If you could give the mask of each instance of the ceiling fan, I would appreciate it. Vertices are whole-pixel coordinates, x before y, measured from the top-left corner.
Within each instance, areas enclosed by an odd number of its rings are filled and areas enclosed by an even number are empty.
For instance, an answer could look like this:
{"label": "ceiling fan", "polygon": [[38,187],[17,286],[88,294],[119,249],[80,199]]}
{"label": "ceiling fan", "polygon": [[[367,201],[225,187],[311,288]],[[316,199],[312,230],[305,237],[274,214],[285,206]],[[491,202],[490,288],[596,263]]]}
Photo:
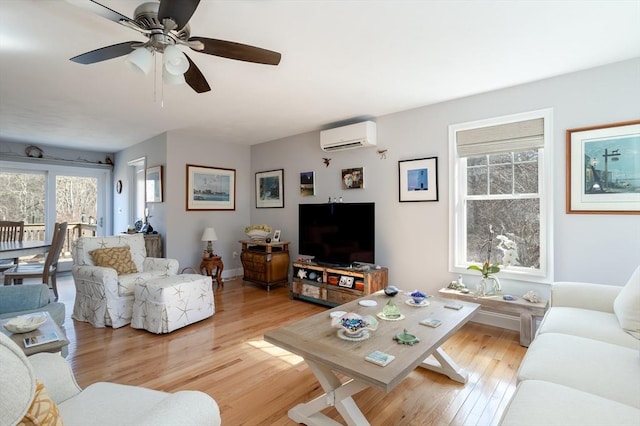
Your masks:
{"label": "ceiling fan", "polygon": [[137,31],[149,38],[147,42],[129,41],[104,47],[70,58],[71,61],[83,64],[91,64],[126,55],[129,62],[146,72],[150,67],[153,54],[157,52],[164,55],[164,69],[165,81],[172,82],[185,81],[196,93],[203,93],[212,90],[204,76],[192,60],[175,45],[186,46],[197,52],[237,60],[277,66],[282,58],[280,53],[244,44],[222,40],[200,37],[191,37],[188,23],[201,0],[161,0],[157,2],[145,2],[135,9],[133,20],[93,0],[73,0],[74,3],[98,15]]}

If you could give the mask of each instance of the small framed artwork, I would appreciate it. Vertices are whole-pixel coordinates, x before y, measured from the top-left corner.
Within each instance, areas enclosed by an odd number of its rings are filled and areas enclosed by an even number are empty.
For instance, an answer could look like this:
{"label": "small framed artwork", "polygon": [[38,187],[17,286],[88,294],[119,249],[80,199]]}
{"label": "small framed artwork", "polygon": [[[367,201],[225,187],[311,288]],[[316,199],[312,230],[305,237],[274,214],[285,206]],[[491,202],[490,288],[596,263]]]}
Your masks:
{"label": "small framed artwork", "polygon": [[300,194],[303,196],[311,196],[315,195],[315,172],[300,172]]}
{"label": "small framed artwork", "polygon": [[231,169],[192,165],[188,164],[186,167],[187,172],[186,195],[186,210],[235,210],[235,181],[236,169]]}
{"label": "small framed artwork", "polygon": [[364,168],[362,167],[356,168],[342,169],[341,174],[342,185],[342,189],[355,189],[364,188]]}
{"label": "small framed artwork", "polygon": [[255,176],[256,194],[256,208],[284,208],[284,185],[283,178],[284,170],[282,169],[267,171],[257,172]]}
{"label": "small framed artwork", "polygon": [[566,210],[568,214],[640,214],[640,120],[571,129],[566,130],[566,159],[567,165],[566,192]]}
{"label": "small framed artwork", "polygon": [[[162,181],[162,166],[154,166],[146,169],[145,174],[146,198],[146,202],[150,203],[159,202],[163,202]],[[122,187],[120,182],[119,192],[120,194]]]}
{"label": "small framed artwork", "polygon": [[275,230],[274,233],[272,240],[272,242],[279,242],[280,240],[281,234],[281,230],[277,229],[279,230]]}
{"label": "small framed artwork", "polygon": [[399,202],[438,201],[437,161],[437,157],[424,158],[409,160],[403,160],[398,162],[399,166]]}

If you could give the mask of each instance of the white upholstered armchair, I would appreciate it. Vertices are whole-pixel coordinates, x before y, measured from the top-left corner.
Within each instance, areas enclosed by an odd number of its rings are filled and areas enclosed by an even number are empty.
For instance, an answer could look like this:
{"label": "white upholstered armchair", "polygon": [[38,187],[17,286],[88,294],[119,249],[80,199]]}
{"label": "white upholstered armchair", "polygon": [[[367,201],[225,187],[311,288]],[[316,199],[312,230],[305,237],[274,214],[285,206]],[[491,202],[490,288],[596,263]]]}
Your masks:
{"label": "white upholstered armchair", "polygon": [[73,260],[73,274],[76,290],[76,298],[72,318],[76,320],[90,323],[95,327],[109,326],[117,328],[131,323],[135,285],[164,276],[177,275],[179,265],[176,259],[152,258],[147,257],[143,234],[122,234],[122,235],[103,237],[81,237],[76,241],[72,252]]}

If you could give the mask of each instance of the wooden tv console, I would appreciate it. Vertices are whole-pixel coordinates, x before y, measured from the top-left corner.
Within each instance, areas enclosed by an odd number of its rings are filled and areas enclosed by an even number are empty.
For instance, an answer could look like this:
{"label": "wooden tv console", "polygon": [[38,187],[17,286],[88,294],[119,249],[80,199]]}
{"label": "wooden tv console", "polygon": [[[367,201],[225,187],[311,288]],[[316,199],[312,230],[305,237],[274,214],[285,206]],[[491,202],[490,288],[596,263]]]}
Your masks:
{"label": "wooden tv console", "polygon": [[334,307],[343,304],[383,289],[388,285],[388,268],[376,269],[372,267],[366,268],[348,268],[328,267],[306,262],[293,262],[293,273],[290,288],[290,297]]}

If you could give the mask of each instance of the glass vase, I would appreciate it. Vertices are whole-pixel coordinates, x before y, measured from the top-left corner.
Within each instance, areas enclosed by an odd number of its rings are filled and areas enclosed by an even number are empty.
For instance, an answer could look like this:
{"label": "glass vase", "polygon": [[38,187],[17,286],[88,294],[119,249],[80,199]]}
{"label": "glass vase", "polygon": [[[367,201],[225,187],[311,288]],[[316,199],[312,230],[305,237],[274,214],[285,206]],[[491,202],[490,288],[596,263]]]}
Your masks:
{"label": "glass vase", "polygon": [[497,277],[489,275],[481,278],[476,288],[475,295],[479,297],[483,297],[488,296],[499,294],[501,293],[501,286],[499,281]]}

